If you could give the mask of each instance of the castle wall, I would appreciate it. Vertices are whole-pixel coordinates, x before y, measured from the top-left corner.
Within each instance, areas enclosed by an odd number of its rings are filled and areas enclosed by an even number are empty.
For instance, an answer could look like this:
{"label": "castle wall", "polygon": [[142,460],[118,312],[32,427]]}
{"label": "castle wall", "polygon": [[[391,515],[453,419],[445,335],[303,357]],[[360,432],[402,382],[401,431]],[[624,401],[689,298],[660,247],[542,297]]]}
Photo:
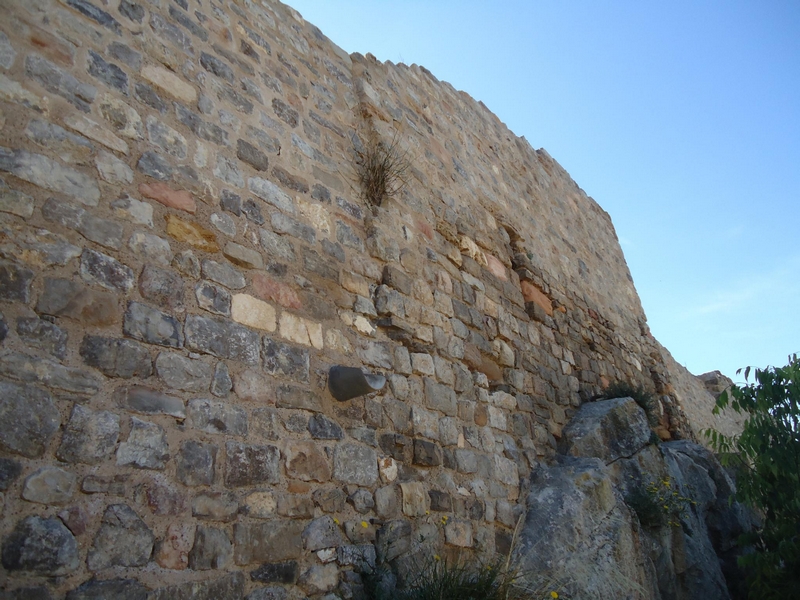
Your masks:
{"label": "castle wall", "polygon": [[[664,438],[690,432],[672,385],[687,374],[671,370],[653,339],[609,217],[548,154],[511,133],[486,107],[419,67],[381,63],[369,56],[349,56],[287,6],[275,2],[27,0],[2,0],[0,30],[0,461],[2,585],[8,590],[42,588],[53,597],[119,593],[151,597],[266,598],[333,592],[347,598],[360,583],[352,569],[376,553],[402,575],[416,552],[506,553],[521,510],[519,498],[533,467],[553,454],[561,429],[575,408],[613,380],[640,384],[664,398],[659,432]],[[395,144],[408,163],[404,190],[374,206],[362,199],[354,162],[369,138]],[[339,403],[327,390],[327,373],[332,365],[364,367],[389,379],[381,392]]]}

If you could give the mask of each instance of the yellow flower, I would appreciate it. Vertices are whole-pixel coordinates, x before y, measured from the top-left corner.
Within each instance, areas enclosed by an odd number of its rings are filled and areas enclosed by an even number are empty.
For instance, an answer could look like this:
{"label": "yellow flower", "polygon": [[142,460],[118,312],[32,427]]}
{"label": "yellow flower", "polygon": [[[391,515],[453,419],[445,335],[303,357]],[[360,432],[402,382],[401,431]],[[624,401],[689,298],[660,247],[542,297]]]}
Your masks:
{"label": "yellow flower", "polygon": [[555,599],[559,598],[559,594],[557,592],[553,591],[550,592],[550,597],[554,599]]}
{"label": "yellow flower", "polygon": [[334,523],[338,525],[340,523],[338,519],[337,518],[333,518]]}
{"label": "yellow flower", "polygon": [[363,528],[367,528],[368,527],[368,523],[366,521],[362,521],[361,524]]}
{"label": "yellow flower", "polygon": [[434,560],[439,561],[441,560],[441,558],[438,554],[433,556]]}

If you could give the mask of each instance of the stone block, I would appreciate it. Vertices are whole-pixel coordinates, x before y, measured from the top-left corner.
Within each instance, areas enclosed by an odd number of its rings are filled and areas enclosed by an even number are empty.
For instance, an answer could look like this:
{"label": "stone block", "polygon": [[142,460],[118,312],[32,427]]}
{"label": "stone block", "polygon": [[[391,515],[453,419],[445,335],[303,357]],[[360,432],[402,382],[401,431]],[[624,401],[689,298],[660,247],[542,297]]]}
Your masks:
{"label": "stone block", "polygon": [[223,569],[232,563],[233,556],[233,546],[229,537],[225,530],[200,524],[196,528],[194,543],[188,557],[189,568],[200,571],[214,569]]}
{"label": "stone block", "polygon": [[322,402],[320,396],[315,392],[298,386],[288,385],[282,385],[277,388],[276,403],[279,408],[293,408],[309,410],[317,412],[322,412]]}
{"label": "stone block", "polygon": [[202,264],[202,273],[203,277],[220,284],[230,289],[240,289],[246,286],[245,278],[240,272],[229,265],[209,260],[204,260]]}
{"label": "stone block", "polygon": [[211,382],[213,371],[211,365],[200,360],[187,358],[178,354],[165,352],[160,352],[155,363],[157,373],[167,386],[178,390],[199,392],[208,390]]}
{"label": "stone block", "polygon": [[134,579],[110,579],[104,580],[90,579],[74,589],[67,593],[66,599],[71,600],[94,600],[102,598],[113,598],[116,600],[147,600],[148,589],[143,585]]}
{"label": "stone block", "polygon": [[266,445],[249,445],[228,441],[226,445],[226,462],[225,483],[226,487],[237,487],[268,483],[278,483],[280,476],[280,452],[277,447]]}
{"label": "stone block", "polygon": [[210,433],[223,434],[239,436],[246,436],[248,431],[247,414],[242,408],[228,403],[201,399],[189,400],[187,414],[192,427]]}
{"label": "stone block", "polygon": [[203,317],[198,315],[187,315],[184,327],[187,347],[193,350],[209,354],[221,358],[240,361],[250,365],[258,365],[260,361],[260,339],[257,333],[247,328],[224,319]]}
{"label": "stone block", "polygon": [[402,504],[403,512],[406,516],[413,517],[424,516],[429,510],[429,498],[425,490],[424,485],[420,482],[405,482],[400,484],[402,495]]}
{"label": "stone block", "polygon": [[58,467],[52,466],[45,466],[38,469],[26,478],[23,486],[22,497],[30,502],[52,505],[65,504],[71,501],[77,488],[77,479],[76,475]]}
{"label": "stone block", "polygon": [[96,283],[108,289],[124,292],[130,291],[133,286],[135,279],[134,271],[127,266],[121,263],[112,257],[87,248],[82,252],[80,272],[82,277],[87,281]]}
{"label": "stone block", "polygon": [[420,439],[415,439],[413,445],[413,464],[427,467],[438,466],[442,464],[442,449],[435,443]]}
{"label": "stone block", "polygon": [[180,599],[203,600],[239,600],[244,597],[245,577],[244,573],[235,572],[218,577],[202,581],[191,581],[153,590],[147,595],[147,600],[176,600]]}
{"label": "stone block", "polygon": [[225,289],[207,281],[199,281],[195,287],[195,295],[199,307],[210,312],[224,316],[230,316],[232,300],[231,294]]}
{"label": "stone block", "polygon": [[331,419],[320,413],[316,413],[309,418],[308,425],[308,431],[314,439],[339,440],[343,439],[344,433],[341,426]]}
{"label": "stone block", "polygon": [[215,445],[192,440],[187,440],[182,443],[176,458],[176,475],[179,481],[187,486],[212,485],[214,481],[216,457],[218,449]]}
{"label": "stone block", "polygon": [[128,336],[148,343],[177,348],[183,346],[183,334],[180,322],[170,315],[141,303],[130,301],[124,317],[123,332]]}
{"label": "stone block", "polygon": [[295,520],[275,520],[266,522],[238,523],[234,525],[234,559],[236,564],[241,566],[256,563],[266,563],[298,559],[302,552],[302,539],[303,523]]}
{"label": "stone block", "polygon": [[364,446],[346,443],[342,443],[337,446],[334,452],[334,467],[333,478],[343,483],[350,483],[365,486],[372,486],[378,479],[377,455],[374,449]]}
{"label": "stone block", "polygon": [[216,235],[210,230],[194,222],[187,221],[172,214],[166,214],[166,233],[178,241],[187,243],[199,250],[213,254],[219,252],[220,248],[216,240]]}
{"label": "stone block", "polygon": [[45,518],[37,516],[30,516],[18,522],[9,535],[4,539],[2,547],[2,566],[9,571],[22,571],[51,577],[67,575],[78,569],[80,562],[78,544],[72,533],[55,517]]}
{"label": "stone block", "polygon": [[455,546],[468,548],[473,546],[473,530],[472,525],[469,521],[456,520],[448,522],[445,526],[445,539],[447,544]]}
{"label": "stone block", "polygon": [[6,381],[0,381],[0,447],[8,451],[30,458],[40,457],[61,424],[61,416],[51,396],[46,392],[30,385],[20,385]]}
{"label": "stone block", "polygon": [[286,561],[274,563],[267,563],[262,565],[250,573],[251,580],[263,583],[270,583],[293,584],[297,581],[299,570],[298,563],[295,559],[290,561]]}
{"label": "stone block", "polygon": [[190,104],[196,101],[197,97],[197,91],[193,86],[183,80],[173,73],[162,67],[154,65],[146,65],[142,67],[141,75],[144,79],[170,95],[178,99]]}
{"label": "stone block", "polygon": [[337,547],[345,543],[345,539],[339,526],[332,517],[326,515],[313,520],[305,528],[302,533],[302,539],[305,549],[312,552],[326,548]]}
{"label": "stone block", "polygon": [[210,520],[224,522],[229,522],[235,520],[239,507],[236,495],[230,492],[208,492],[199,494],[192,499],[192,515],[197,518],[205,520]]}
{"label": "stone block", "polygon": [[285,451],[285,466],[287,476],[305,481],[327,482],[331,478],[331,470],[324,452],[312,442],[293,441],[287,444]]}
{"label": "stone block", "polygon": [[96,368],[109,377],[129,378],[133,377],[146,378],[152,374],[152,361],[149,351],[143,346],[136,342],[124,339],[88,335],[83,338],[80,348],[80,354],[87,365]]}
{"label": "stone block", "polygon": [[133,567],[144,566],[149,560],[153,550],[154,536],[152,532],[134,510],[124,504],[115,504],[107,507],[102,518],[100,527],[95,537],[87,559],[87,565],[90,571],[97,571],[116,566],[125,567]]}
{"label": "stone block", "polygon": [[96,180],[79,171],[62,165],[44,156],[21,150],[14,150],[0,146],[0,171],[5,171],[23,180],[48,190],[66,195],[85,205],[94,207],[98,204],[100,193]]}
{"label": "stone block", "polygon": [[67,333],[56,325],[40,318],[29,318],[21,317],[17,319],[17,333],[23,341],[32,346],[45,351],[59,359],[63,359],[66,353]]}
{"label": "stone block", "polygon": [[277,326],[276,319],[276,312],[273,306],[265,302],[247,294],[236,294],[232,296],[231,311],[231,315],[234,321],[250,327],[271,332],[275,331]]}
{"label": "stone block", "polygon": [[264,300],[273,301],[287,309],[301,309],[303,305],[301,300],[296,291],[286,284],[271,278],[264,274],[260,273],[254,273],[252,280],[253,288],[257,296]]}
{"label": "stone block", "polygon": [[59,460],[69,463],[98,464],[108,458],[114,450],[119,437],[119,415],[106,411],[93,411],[77,403],[73,408],[70,418],[65,427],[60,446],[55,454]]}
{"label": "stone block", "polygon": [[8,261],[0,261],[0,301],[9,302],[18,302],[27,303],[30,299],[30,288],[34,275],[34,271]]}
{"label": "stone block", "polygon": [[131,430],[126,442],[121,443],[117,451],[117,466],[132,466],[143,469],[163,470],[169,457],[169,449],[164,429],[159,425],[131,417]]}
{"label": "stone block", "polygon": [[99,391],[101,384],[101,379],[92,372],[82,369],[66,367],[57,362],[13,352],[0,356],[0,376],[32,383],[38,383],[48,387],[66,391],[83,396],[92,396]]}

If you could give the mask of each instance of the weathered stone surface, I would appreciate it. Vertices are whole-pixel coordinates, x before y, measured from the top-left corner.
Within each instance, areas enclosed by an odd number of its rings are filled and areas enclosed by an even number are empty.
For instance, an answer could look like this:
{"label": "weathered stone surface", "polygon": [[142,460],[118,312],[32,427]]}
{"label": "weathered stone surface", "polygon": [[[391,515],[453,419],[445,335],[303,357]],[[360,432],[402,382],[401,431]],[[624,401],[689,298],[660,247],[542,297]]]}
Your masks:
{"label": "weathered stone surface", "polygon": [[46,504],[64,504],[70,501],[74,495],[77,485],[77,478],[74,474],[54,466],[46,466],[39,469],[25,479],[21,497],[31,502]]}
{"label": "weathered stone surface", "polygon": [[235,494],[228,492],[209,492],[195,496],[192,501],[192,512],[193,516],[202,519],[226,522],[234,520],[238,511],[239,506]]}
{"label": "weathered stone surface", "polygon": [[199,281],[195,287],[195,294],[197,301],[199,307],[213,313],[225,316],[230,316],[232,299],[231,294],[225,289],[207,281]]}
{"label": "weathered stone surface", "polygon": [[133,466],[137,468],[163,470],[169,457],[169,449],[164,429],[159,425],[131,417],[131,430],[127,440],[119,445],[116,462],[118,466]]}
{"label": "weathered stone surface", "polygon": [[459,547],[473,547],[473,527],[470,522],[461,520],[454,520],[449,522],[445,526],[445,539],[447,544]]}
{"label": "weathered stone surface", "polygon": [[0,261],[0,300],[10,302],[20,302],[27,303],[30,299],[30,288],[34,275],[33,271],[8,261]]}
{"label": "weathered stone surface", "polygon": [[268,167],[268,159],[266,155],[251,144],[245,140],[239,139],[237,142],[237,157],[250,165],[258,171],[266,171]]}
{"label": "weathered stone surface", "polygon": [[119,403],[130,410],[144,414],[163,414],[173,416],[179,419],[183,419],[186,415],[183,400],[177,397],[167,395],[157,390],[141,386],[131,386],[122,391],[122,397]]}
{"label": "weathered stone surface", "polygon": [[76,164],[84,164],[94,151],[93,145],[87,139],[80,135],[76,135],[57,125],[43,119],[31,119],[23,132],[26,136],[37,144],[54,152],[61,161]]}
{"label": "weathered stone surface", "polygon": [[236,294],[232,296],[231,311],[231,315],[234,321],[250,327],[271,332],[276,330],[276,312],[273,306],[265,302],[247,294]]}
{"label": "weathered stone surface", "polygon": [[237,270],[229,265],[209,260],[204,260],[202,264],[202,273],[203,277],[220,284],[230,289],[240,289],[246,286],[246,281],[243,275]]}
{"label": "weathered stone surface", "polygon": [[282,236],[262,228],[259,231],[260,241],[262,246],[269,256],[289,262],[295,261],[295,253],[294,248],[290,240]]}
{"label": "weathered stone surface", "polygon": [[39,318],[27,318],[21,317],[17,319],[17,334],[26,342],[32,346],[39,348],[47,352],[60,359],[64,358],[66,353],[67,335],[63,330],[54,324]]}
{"label": "weathered stone surface", "polygon": [[415,439],[413,447],[414,449],[414,455],[413,460],[414,464],[422,466],[438,466],[442,464],[442,451],[438,444],[420,439]]}
{"label": "weathered stone surface", "polygon": [[211,365],[200,360],[187,358],[179,354],[168,352],[161,352],[156,359],[155,364],[157,373],[167,386],[176,389],[186,391],[207,391],[210,385],[213,373]]}
{"label": "weathered stone surface", "polygon": [[308,429],[314,439],[319,439],[340,440],[344,438],[344,433],[340,425],[331,419],[320,413],[316,413],[309,418]]}
{"label": "weathered stone surface", "polygon": [[[6,257],[12,260],[23,259],[28,266],[37,268],[67,265],[75,258],[81,255],[82,248],[68,242],[66,237],[43,229],[32,230],[25,227],[9,223],[0,227],[0,257]],[[18,284],[24,286],[24,279],[16,279],[17,275],[23,275],[24,271],[10,276],[13,278],[9,280],[9,274],[5,268],[0,268],[0,281],[5,280],[8,286],[3,292],[9,294],[16,294],[20,288],[13,287]],[[14,266],[12,273],[19,268]]]}
{"label": "weathered stone surface", "polygon": [[337,446],[334,453],[334,467],[333,478],[344,483],[351,483],[366,486],[371,486],[378,480],[377,456],[374,449],[356,444],[343,443]]}
{"label": "weathered stone surface", "polygon": [[132,169],[122,161],[106,151],[100,151],[95,159],[95,164],[101,178],[105,181],[112,184],[128,184],[132,183],[134,174]]}
{"label": "weathered stone surface", "polygon": [[244,596],[245,575],[239,571],[205,581],[189,582],[159,589],[152,592],[148,595],[148,600],[239,600]]}
{"label": "weathered stone surface", "polygon": [[227,366],[222,362],[218,362],[215,366],[214,372],[211,384],[211,393],[216,396],[224,398],[228,396],[233,386],[232,381]]}
{"label": "weathered stone surface", "polygon": [[302,302],[296,291],[288,285],[277,280],[271,278],[261,273],[254,274],[252,283],[256,294],[263,299],[275,302],[285,308],[294,309],[298,309],[302,308]]}
{"label": "weathered stone surface", "polygon": [[236,162],[220,154],[217,158],[216,164],[213,170],[213,175],[231,186],[239,188],[244,187],[244,178],[239,170]]}
{"label": "weathered stone surface", "polygon": [[171,72],[159,66],[150,65],[146,65],[141,69],[141,74],[143,78],[162,90],[178,99],[188,103],[196,102],[197,97],[197,92],[195,88]]}
{"label": "weathered stone surface", "polygon": [[45,359],[34,358],[18,353],[10,353],[0,357],[0,375],[25,382],[35,382],[53,388],[81,395],[92,395],[99,391],[101,383],[98,377],[91,372],[81,369],[65,367],[59,363]]}
{"label": "weathered stone surface", "polygon": [[348,496],[348,502],[352,504],[357,513],[364,514],[369,513],[375,506],[375,502],[371,493],[367,490],[363,488],[359,488]]}
{"label": "weathered stone surface", "polygon": [[[106,92],[100,103],[100,113],[109,123],[116,133],[124,137],[135,140],[143,138],[144,126],[140,116],[130,105]],[[138,83],[134,85],[137,92],[144,85]],[[140,97],[138,93],[136,97]]]}
{"label": "weathered stone surface", "polygon": [[334,564],[325,564],[323,565],[317,564],[312,566],[301,575],[297,583],[312,594],[329,592],[336,588],[339,580],[338,573],[338,567]]}
{"label": "weathered stone surface", "polygon": [[115,504],[107,507],[103,515],[100,528],[95,537],[87,559],[87,566],[92,571],[98,571],[112,566],[133,567],[146,565],[152,553],[155,536],[134,510],[124,504]]}
{"label": "weathered stone surface", "polygon": [[322,349],[324,345],[324,341],[321,324],[301,317],[296,316],[284,311],[281,313],[279,321],[279,332],[282,337],[292,342],[315,347],[313,348]]}
{"label": "weathered stone surface", "polygon": [[171,213],[165,216],[167,224],[166,231],[172,237],[181,242],[185,242],[200,250],[211,253],[215,253],[219,251],[219,246],[216,240],[216,235],[211,231],[203,227],[196,223],[184,220]]}
{"label": "weathered stone surface", "polygon": [[251,517],[265,519],[273,518],[276,513],[278,505],[277,501],[273,493],[268,491],[254,492],[248,495],[244,500],[243,512]]}
{"label": "weathered stone surface", "polygon": [[405,482],[400,484],[402,495],[402,503],[403,513],[410,517],[417,517],[425,515],[429,509],[429,498],[425,490],[424,485],[420,482]]}
{"label": "weathered stone surface", "polygon": [[122,244],[123,226],[117,222],[97,217],[79,206],[68,202],[60,201],[50,198],[42,208],[42,213],[45,219],[58,223],[66,227],[76,230],[87,239],[108,248],[119,249]]}
{"label": "weathered stone surface", "polygon": [[183,307],[183,280],[176,272],[149,264],[147,264],[143,269],[139,279],[139,289],[142,297],[153,302],[159,306],[174,311]]}
{"label": "weathered stone surface", "polygon": [[73,590],[67,593],[66,600],[100,600],[104,599],[125,600],[147,600],[148,593],[148,589],[143,585],[134,579],[116,579],[102,580],[92,579],[85,582]]}
{"label": "weathered stone surface", "polygon": [[168,525],[163,539],[157,547],[154,558],[160,567],[167,569],[182,570],[188,568],[188,555],[193,545],[195,528],[194,524],[186,523],[176,522]]}
{"label": "weathered stone surface", "polygon": [[13,66],[16,54],[16,52],[13,47],[6,34],[4,33],[0,33],[0,67],[1,67],[7,70]]}
{"label": "weathered stone surface", "polygon": [[283,561],[300,558],[302,550],[301,536],[303,529],[303,523],[295,520],[276,520],[267,522],[237,523],[234,527],[234,560],[237,565],[242,565]]}
{"label": "weathered stone surface", "polygon": [[[165,267],[170,265],[173,258],[173,253],[169,242],[165,239],[158,236],[140,231],[135,231],[128,240],[128,245],[131,251],[143,262],[147,264],[151,263]],[[181,295],[182,289],[177,287],[174,291],[176,296]],[[159,302],[163,301],[159,298]]]}
{"label": "weathered stone surface", "polygon": [[449,416],[453,417],[457,415],[457,400],[455,392],[452,388],[435,382],[431,379],[426,378],[424,382],[426,399],[429,407],[435,410],[439,410]]}
{"label": "weathered stone surface", "polygon": [[119,321],[119,310],[117,297],[110,293],[90,289],[78,282],[62,279],[45,278],[44,289],[36,305],[36,311],[41,314],[66,317],[91,325],[105,326]]}
{"label": "weathered stone surface", "polygon": [[275,446],[261,445],[248,445],[236,442],[226,442],[226,463],[225,484],[229,487],[238,487],[257,484],[270,483],[278,483],[280,475],[280,451]]}
{"label": "weathered stone surface", "polygon": [[17,190],[2,186],[0,186],[0,212],[4,212],[25,218],[29,218],[33,214],[34,206],[33,198]]}
{"label": "weathered stone surface", "polygon": [[180,322],[171,316],[147,305],[132,301],[128,303],[128,307],[124,317],[123,330],[126,335],[148,343],[171,347],[181,347],[183,343],[183,336]]}
{"label": "weathered stone surface", "polygon": [[108,289],[128,292],[133,286],[135,275],[131,269],[110,256],[86,248],[81,255],[81,275],[86,281],[97,283]]}
{"label": "weathered stone surface", "polygon": [[241,361],[250,365],[258,365],[260,360],[260,339],[257,333],[242,326],[223,319],[216,319],[195,315],[187,315],[185,326],[186,346],[193,350],[209,354],[221,358]]}
{"label": "weathered stone surface", "polygon": [[213,225],[222,233],[229,237],[236,237],[237,230],[235,221],[228,215],[224,213],[212,213],[210,220]]}
{"label": "weathered stone surface", "polygon": [[250,191],[258,197],[281,210],[290,213],[295,213],[294,203],[291,197],[282,190],[276,185],[268,180],[258,177],[248,178],[248,187]]}
{"label": "weathered stone surface", "polygon": [[622,398],[584,404],[575,416],[563,430],[559,449],[564,454],[589,458],[599,458],[608,464],[622,457],[629,457],[642,448],[649,442],[651,431],[644,411],[631,398]]}
{"label": "weathered stone surface", "polygon": [[135,341],[124,339],[88,335],[83,338],[80,348],[80,354],[86,364],[99,370],[106,376],[111,377],[129,378],[133,377],[146,378],[152,374],[152,361],[149,350]]}
{"label": "weathered stone surface", "polygon": [[282,437],[283,429],[280,417],[278,413],[274,408],[265,407],[253,409],[250,425],[250,431],[254,440],[277,440]]}
{"label": "weathered stone surface", "polygon": [[22,471],[22,466],[19,461],[9,458],[0,458],[0,491],[5,491],[18,477]]}
{"label": "weathered stone surface", "polygon": [[285,408],[292,408],[309,410],[319,412],[323,409],[321,399],[317,393],[298,386],[288,385],[280,385],[276,391],[276,403],[278,407]]}
{"label": "weathered stone surface", "polygon": [[264,368],[269,374],[285,376],[295,381],[307,382],[309,377],[309,353],[307,349],[279,342],[264,335],[263,342]]}
{"label": "weathered stone surface", "polygon": [[272,229],[275,233],[288,235],[304,241],[312,245],[316,242],[316,232],[314,228],[298,220],[288,216],[280,212],[273,212],[271,220]]}
{"label": "weathered stone surface", "polygon": [[111,15],[95,6],[95,5],[84,0],[65,0],[65,4],[92,20],[116,33],[120,33],[121,29],[120,25]]}
{"label": "weathered stone surface", "polygon": [[123,154],[128,154],[129,150],[127,143],[122,140],[99,124],[92,120],[82,115],[73,114],[65,117],[64,123],[68,128],[73,130],[92,140],[96,141],[110,149]]}
{"label": "weathered stone surface", "polygon": [[77,541],[66,527],[56,517],[44,518],[37,516],[30,516],[18,522],[9,536],[3,541],[2,552],[2,566],[9,571],[26,571],[48,576],[59,576],[69,574],[78,568],[80,559]]}
{"label": "weathered stone surface", "polygon": [[224,248],[223,253],[230,261],[239,266],[250,269],[263,269],[264,265],[263,258],[259,252],[236,243],[232,242],[228,242]]}
{"label": "weathered stone surface", "polygon": [[176,457],[176,475],[179,481],[187,486],[212,485],[214,480],[217,446],[192,440],[182,442],[179,452]]}
{"label": "weathered stone surface", "polygon": [[193,427],[209,433],[219,433],[246,437],[248,429],[246,412],[237,406],[226,403],[202,399],[194,399],[189,401],[188,410],[189,421]]}
{"label": "weathered stone surface", "polygon": [[285,462],[286,472],[289,477],[307,481],[327,482],[331,476],[330,466],[324,453],[312,442],[293,441],[286,446],[285,453]]}
{"label": "weathered stone surface", "polygon": [[23,88],[19,83],[0,73],[0,99],[7,102],[19,104],[41,113],[48,113],[49,98],[45,97],[40,97]]}
{"label": "weathered stone surface", "polygon": [[196,570],[222,569],[226,567],[232,562],[233,554],[233,547],[228,535],[224,530],[203,525],[198,525],[195,535],[195,541],[189,556],[189,568]]}
{"label": "weathered stone surface", "polygon": [[96,180],[77,170],[64,166],[44,156],[21,150],[13,150],[0,146],[0,170],[10,173],[22,179],[45,189],[67,195],[88,206],[97,206],[100,194]]}
{"label": "weathered stone surface", "polygon": [[97,464],[110,456],[116,446],[119,436],[119,415],[106,411],[93,411],[77,403],[73,408],[70,418],[65,427],[61,443],[56,454],[59,460],[69,463]]}
{"label": "weathered stone surface", "polygon": [[299,571],[297,561],[292,560],[274,563],[267,563],[262,565],[250,573],[251,580],[263,583],[273,583],[292,584],[296,583]]}
{"label": "weathered stone surface", "polygon": [[292,108],[287,104],[278,98],[274,98],[272,102],[273,109],[276,115],[283,121],[292,127],[296,127],[298,123],[299,115],[297,111]]}

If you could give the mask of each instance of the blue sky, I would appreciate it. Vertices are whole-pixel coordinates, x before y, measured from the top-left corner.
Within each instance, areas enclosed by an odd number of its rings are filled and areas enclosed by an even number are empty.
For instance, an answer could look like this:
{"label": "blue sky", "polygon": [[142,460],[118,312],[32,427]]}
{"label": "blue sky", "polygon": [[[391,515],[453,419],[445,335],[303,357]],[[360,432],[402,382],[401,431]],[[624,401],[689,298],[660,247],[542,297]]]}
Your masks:
{"label": "blue sky", "polygon": [[424,65],[439,78],[483,101],[516,135],[525,136],[534,148],[544,147],[611,216],[653,332],[679,362],[696,374],[717,369],[734,378],[739,366],[785,365],[788,354],[800,351],[800,4],[794,0],[656,1],[537,0],[533,1],[292,0],[290,4],[347,52],[373,53],[378,59]]}

